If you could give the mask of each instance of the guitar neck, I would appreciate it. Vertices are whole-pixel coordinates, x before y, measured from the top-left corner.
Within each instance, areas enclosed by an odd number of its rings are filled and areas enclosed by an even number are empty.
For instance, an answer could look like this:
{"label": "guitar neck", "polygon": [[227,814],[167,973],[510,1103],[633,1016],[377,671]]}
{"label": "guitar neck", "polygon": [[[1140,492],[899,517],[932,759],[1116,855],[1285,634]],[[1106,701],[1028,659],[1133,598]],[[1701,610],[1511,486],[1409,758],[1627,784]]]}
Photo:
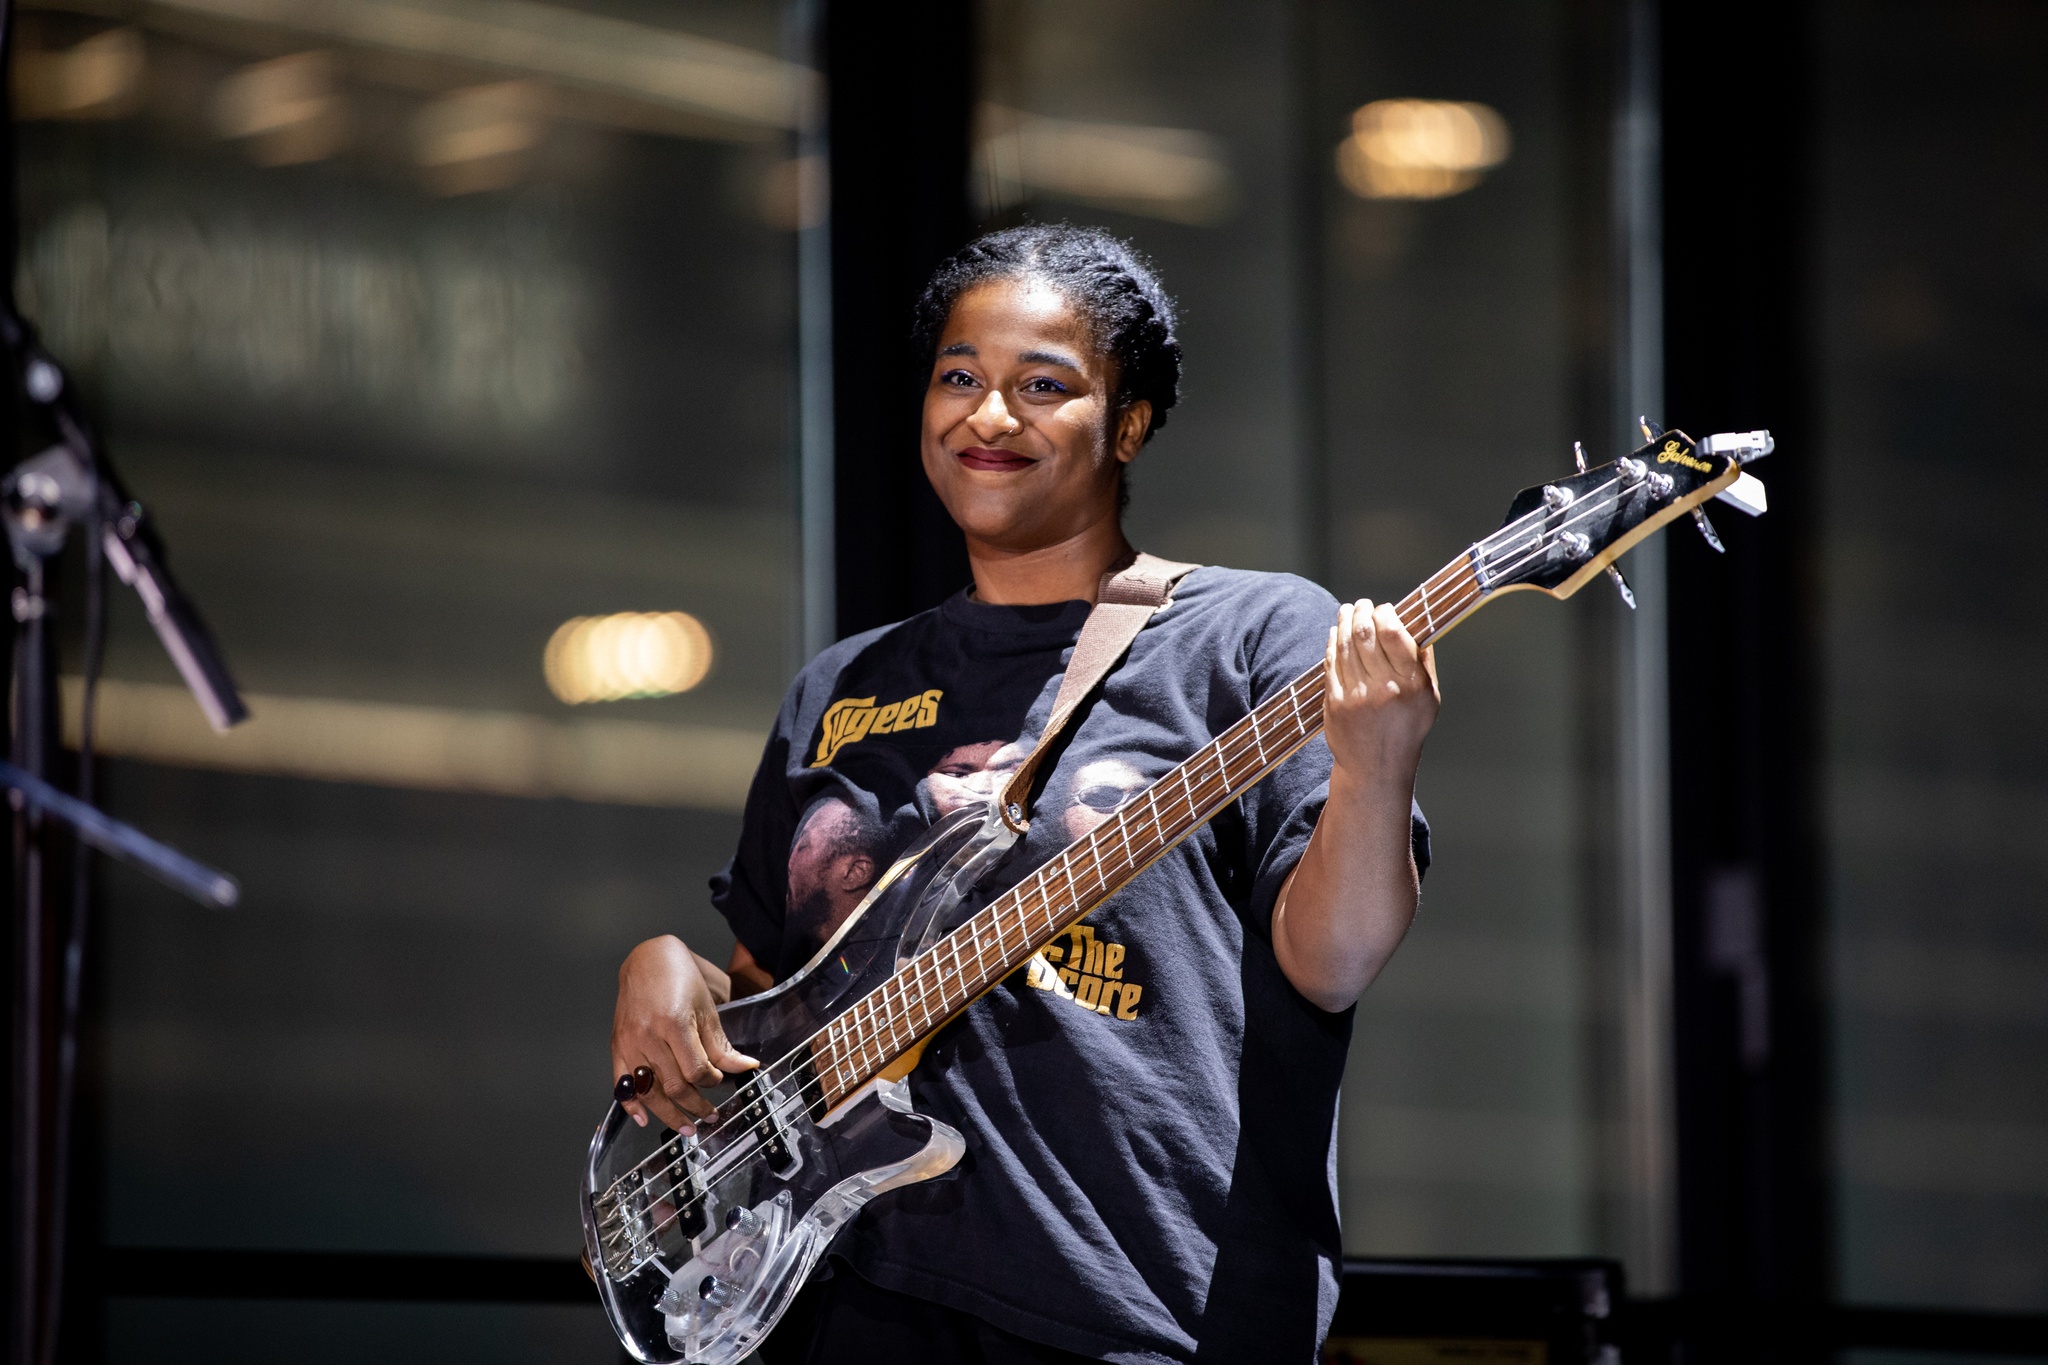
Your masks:
{"label": "guitar neck", "polygon": [[[994,902],[981,910],[812,1037],[808,1051],[827,1111],[915,1048],[952,1017],[1196,830],[1318,734],[1323,726],[1324,669],[1320,664],[1309,669]],[[1398,604],[1396,611],[1418,645],[1427,646],[1480,605],[1487,596],[1466,553],[1451,561]]]}

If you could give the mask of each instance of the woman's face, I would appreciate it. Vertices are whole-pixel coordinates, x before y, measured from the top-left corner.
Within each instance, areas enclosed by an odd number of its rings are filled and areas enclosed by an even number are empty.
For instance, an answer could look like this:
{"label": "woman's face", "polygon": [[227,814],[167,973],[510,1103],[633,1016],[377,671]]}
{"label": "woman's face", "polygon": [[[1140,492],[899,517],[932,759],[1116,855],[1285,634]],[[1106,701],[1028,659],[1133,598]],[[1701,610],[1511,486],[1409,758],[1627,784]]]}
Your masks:
{"label": "woman's face", "polygon": [[1089,327],[1054,288],[1028,279],[989,282],[970,289],[956,301],[941,337],[924,403],[922,454],[925,471],[946,508],[969,538],[1008,552],[1027,552],[1063,542],[1116,512],[1118,469],[1137,455],[1150,418],[1150,404],[1142,401],[1113,413],[1114,363],[1099,350]]}

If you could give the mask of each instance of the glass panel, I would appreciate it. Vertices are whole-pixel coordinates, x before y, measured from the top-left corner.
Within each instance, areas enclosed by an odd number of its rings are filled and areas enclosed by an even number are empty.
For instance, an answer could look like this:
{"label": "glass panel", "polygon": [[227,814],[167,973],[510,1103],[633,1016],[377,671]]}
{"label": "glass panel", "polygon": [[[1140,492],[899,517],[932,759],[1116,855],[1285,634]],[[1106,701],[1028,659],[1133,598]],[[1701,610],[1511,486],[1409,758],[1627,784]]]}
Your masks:
{"label": "glass panel", "polygon": [[1282,12],[1194,0],[1162,24],[1159,7],[1131,0],[990,0],[984,7],[985,97],[974,184],[991,226],[1036,218],[1098,223],[1131,239],[1152,258],[1181,306],[1184,375],[1181,402],[1132,470],[1131,526],[1135,541],[1157,554],[1253,569],[1310,571],[1312,558],[1304,397],[1311,390],[1291,280],[1297,272],[1291,70],[1291,35]]}
{"label": "glass panel", "polygon": [[2037,519],[2048,502],[2048,475],[2032,441],[2010,425],[2035,407],[2048,351],[2048,197],[2038,171],[2048,153],[2048,111],[2030,91],[2048,54],[2048,16],[2023,6],[1974,12],[1833,4],[1824,7],[1820,208],[1826,457],[1824,642],[1834,968],[1840,1290],[1850,1300],[2048,1312],[2048,797],[2048,619]]}
{"label": "glass panel", "polygon": [[[1330,145],[1357,119],[1340,161],[1327,160],[1325,379],[1332,589],[1341,595],[1398,598],[1499,520],[1515,490],[1570,471],[1575,436],[1605,460],[1604,422],[1576,428],[1571,143],[1564,75],[1571,35],[1563,5],[1323,6],[1318,81]],[[1375,1254],[1555,1255],[1605,1250],[1598,1194],[1620,1182],[1599,1142],[1594,1008],[1607,985],[1598,970],[1580,824],[1595,792],[1581,780],[1581,691],[1601,664],[1578,618],[1614,610],[1611,592],[1602,584],[1568,607],[1529,593],[1503,598],[1460,627],[1438,651],[1446,706],[1423,763],[1419,796],[1436,829],[1436,859],[1411,938],[1362,1002],[1343,1104],[1346,1247]]]}
{"label": "glass panel", "polygon": [[794,658],[791,461],[795,192],[790,139],[807,79],[780,59],[776,10],[744,3],[568,5],[413,0],[367,8],[193,0],[139,9],[129,24],[46,9],[21,18],[23,302],[99,410],[115,461],[156,519],[250,696],[255,719],[224,739],[208,733],[131,601],[117,602],[100,723],[113,811],[240,876],[246,903],[208,915],[123,872],[108,873],[101,934],[106,1234],[117,1243],[570,1253],[579,1245],[570,1184],[607,1092],[606,1034],[617,960],[638,937],[673,928],[709,952],[729,942],[701,888],[732,846],[743,789]]}
{"label": "glass panel", "polygon": [[[1037,0],[986,0],[987,92],[979,183],[992,216],[1101,222],[1152,254],[1183,308],[1185,402],[1136,468],[1131,518],[1134,540],[1161,555],[1314,575],[1341,595],[1398,598],[1495,524],[1517,488],[1569,470],[1574,435],[1600,450],[1606,416],[1574,429],[1584,366],[1605,364],[1575,279],[1575,142],[1565,74],[1576,42],[1565,6],[1175,5]],[[1607,1247],[1601,1192],[1619,1184],[1603,1139],[1598,1037],[1614,994],[1598,959],[1583,829],[1584,681],[1608,665],[1583,623],[1613,610],[1611,600],[1569,608],[1528,596],[1500,603],[1461,628],[1441,651],[1447,706],[1426,758],[1420,798],[1436,823],[1438,859],[1413,936],[1362,1004],[1344,1100],[1340,1162],[1347,1248],[1362,1253],[1511,1255],[1586,1252]],[[1433,160],[1411,131],[1339,154],[1358,108],[1398,97],[1450,102],[1371,115],[1447,120],[1453,147]]]}

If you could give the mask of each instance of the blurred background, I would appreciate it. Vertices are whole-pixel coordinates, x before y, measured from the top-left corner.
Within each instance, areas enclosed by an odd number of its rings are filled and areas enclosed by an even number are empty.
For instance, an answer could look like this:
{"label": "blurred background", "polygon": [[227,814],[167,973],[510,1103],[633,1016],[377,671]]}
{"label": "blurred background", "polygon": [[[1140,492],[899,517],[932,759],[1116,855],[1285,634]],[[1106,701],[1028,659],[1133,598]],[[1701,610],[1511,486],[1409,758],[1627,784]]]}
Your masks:
{"label": "blurred background", "polygon": [[[935,261],[982,227],[1048,219],[1104,224],[1150,253],[1184,309],[1185,402],[1133,475],[1132,538],[1160,555],[1308,575],[1340,595],[1396,598],[1497,522],[1514,490],[1635,445],[1638,413],[1694,433],[1771,427],[1768,518],[1716,511],[1725,558],[1683,526],[1627,559],[1638,611],[1600,583],[1565,605],[1523,593],[1472,619],[1440,651],[1447,703],[1421,778],[1438,857],[1412,939],[1360,1006],[1339,1136],[1346,1250],[1387,1257],[1614,1257],[1642,1297],[1755,1314],[1783,1305],[1918,1309],[1925,1353],[2048,1316],[2048,576],[2032,546],[2048,483],[2027,422],[2048,355],[2048,11],[2033,3],[1261,0],[919,0],[877,16],[831,0],[27,0],[13,27],[21,306],[74,377],[249,693],[254,719],[224,739],[209,732],[131,599],[116,596],[98,738],[107,808],[243,880],[241,909],[204,912],[120,867],[97,872],[67,1355],[124,1361],[611,1360],[617,1350],[595,1306],[354,1298],[347,1266],[404,1254],[470,1288],[579,1251],[572,1183],[605,1098],[615,966],[635,941],[669,930],[721,961],[731,942],[704,889],[736,840],[740,799],[788,677],[824,643],[929,605],[965,582],[964,557],[917,470],[903,339],[913,295]],[[190,1251],[341,1253],[304,1302],[149,1292]],[[1693,1350],[1701,1358],[1947,1359],[1820,1337]]]}

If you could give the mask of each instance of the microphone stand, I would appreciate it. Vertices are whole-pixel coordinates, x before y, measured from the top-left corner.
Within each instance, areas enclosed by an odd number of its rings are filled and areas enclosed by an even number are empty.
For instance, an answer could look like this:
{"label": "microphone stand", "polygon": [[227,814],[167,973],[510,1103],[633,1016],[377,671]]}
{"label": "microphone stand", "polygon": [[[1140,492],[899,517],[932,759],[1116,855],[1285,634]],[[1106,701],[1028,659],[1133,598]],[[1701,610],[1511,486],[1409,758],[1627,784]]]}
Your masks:
{"label": "microphone stand", "polygon": [[[205,904],[228,907],[239,897],[234,880],[195,863],[92,808],[92,722],[104,624],[104,567],[139,594],[152,626],[210,723],[222,732],[248,715],[224,660],[195,608],[178,588],[144,508],[122,487],[74,400],[68,377],[42,349],[0,282],[0,336],[29,409],[53,430],[57,440],[0,479],[0,515],[20,581],[10,598],[15,625],[10,763],[0,766],[0,782],[13,806],[17,972],[15,1008],[11,1325],[8,1356],[12,1365],[51,1365],[55,1358],[62,1294],[71,1115],[75,1090],[88,887],[86,845],[120,855]],[[49,562],[60,554],[73,526],[84,527],[87,570],[86,654],[78,763],[79,798],[68,797],[47,781],[61,738],[50,638]],[[49,954],[60,901],[50,884],[48,815],[73,826],[79,840],[55,1006],[55,1087],[50,1078]]]}

